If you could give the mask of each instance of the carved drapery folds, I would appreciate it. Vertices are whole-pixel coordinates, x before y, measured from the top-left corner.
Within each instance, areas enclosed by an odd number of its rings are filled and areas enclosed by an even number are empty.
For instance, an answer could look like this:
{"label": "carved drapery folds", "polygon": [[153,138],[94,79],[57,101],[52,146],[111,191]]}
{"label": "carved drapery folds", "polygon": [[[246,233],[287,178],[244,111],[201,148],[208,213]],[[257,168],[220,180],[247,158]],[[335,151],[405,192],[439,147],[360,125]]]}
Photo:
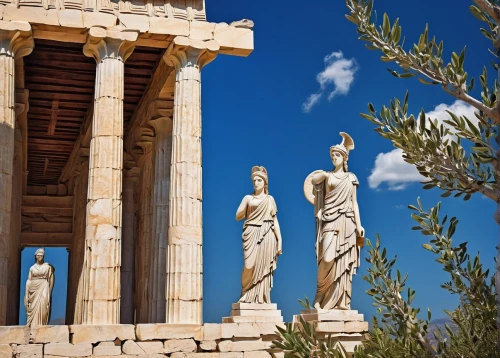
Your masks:
{"label": "carved drapery folds", "polygon": [[87,207],[84,266],[85,284],[83,296],[83,324],[118,324],[120,315],[120,276],[121,254],[122,193],[123,141],[124,62],[133,51],[138,36],[138,32],[106,30],[102,28],[91,28],[84,49],[84,55],[95,58],[97,65],[95,90],[94,113],[92,124],[92,137],[90,147],[89,180]]}
{"label": "carved drapery folds", "polygon": [[167,296],[166,323],[202,324],[202,181],[201,158],[201,68],[213,60],[218,53],[219,47],[215,41],[202,42],[190,40],[183,37],[176,37],[171,46],[165,53],[164,60],[176,69],[176,77],[174,99],[174,114],[172,134],[172,155],[170,173],[169,227],[168,232],[166,292]]}
{"label": "carved drapery folds", "polygon": [[9,246],[14,237],[11,229],[12,211],[12,196],[14,167],[15,119],[15,60],[31,53],[34,44],[29,23],[23,22],[6,22],[0,20],[0,326],[6,324],[7,297],[9,264]]}

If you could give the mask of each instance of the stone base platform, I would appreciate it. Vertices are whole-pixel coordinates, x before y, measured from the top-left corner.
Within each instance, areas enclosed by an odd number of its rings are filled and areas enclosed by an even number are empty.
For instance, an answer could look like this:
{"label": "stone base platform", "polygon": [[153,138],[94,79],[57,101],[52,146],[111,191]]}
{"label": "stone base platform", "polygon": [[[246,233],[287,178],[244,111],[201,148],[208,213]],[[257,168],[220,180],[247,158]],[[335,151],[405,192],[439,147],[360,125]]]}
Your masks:
{"label": "stone base platform", "polygon": [[356,310],[344,310],[334,309],[330,310],[320,309],[308,309],[301,311],[300,315],[294,315],[293,320],[293,324],[300,324],[300,316],[306,321],[312,323],[319,338],[326,338],[330,336],[340,341],[349,354],[353,354],[356,346],[365,340],[365,336],[368,332],[368,322],[364,321],[364,316]]}
{"label": "stone base platform", "polygon": [[283,323],[283,318],[280,310],[277,309],[277,304],[241,303],[233,303],[231,312],[229,317],[223,317],[222,322],[225,323],[274,323],[276,324]]}
{"label": "stone base platform", "polygon": [[284,358],[283,352],[272,348],[272,340],[276,339],[276,323],[231,323],[213,324],[207,323],[203,325],[180,324],[99,325],[41,326],[31,329],[25,326],[0,326],[0,358],[32,358],[93,357],[108,358],[112,357],[137,358]]}

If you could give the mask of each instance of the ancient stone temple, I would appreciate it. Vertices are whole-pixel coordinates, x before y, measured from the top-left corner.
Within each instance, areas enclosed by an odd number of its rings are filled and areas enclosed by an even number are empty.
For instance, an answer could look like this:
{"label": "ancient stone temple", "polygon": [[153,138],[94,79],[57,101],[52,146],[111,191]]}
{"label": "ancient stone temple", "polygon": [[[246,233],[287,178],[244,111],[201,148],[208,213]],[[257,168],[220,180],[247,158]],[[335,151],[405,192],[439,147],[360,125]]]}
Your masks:
{"label": "ancient stone temple", "polygon": [[[206,18],[205,0],[0,0],[0,357],[31,358],[79,357],[102,356],[197,358],[260,358],[283,357],[285,353],[273,347],[277,326],[284,326],[280,310],[268,297],[272,282],[270,270],[262,287],[248,289],[249,294],[226,310],[231,314],[219,323],[202,323],[202,245],[201,70],[219,55],[249,56],[253,49],[253,23],[249,20],[215,24]],[[24,287],[20,287],[20,256],[24,247],[66,247],[69,253],[68,287],[65,325],[46,325],[54,279],[52,268],[44,262],[44,250],[38,250],[26,286],[25,306],[35,318],[26,326],[19,326],[19,304]],[[346,342],[350,354],[368,328],[361,314],[346,315],[316,310],[303,313],[319,333],[334,333],[339,341]],[[257,167],[252,208],[267,207],[262,222],[269,226],[277,206],[266,197],[267,170]],[[281,235],[278,230],[266,237],[279,243],[268,256],[253,261],[259,263],[274,262],[281,253]]]}
{"label": "ancient stone temple", "polygon": [[70,264],[66,323],[96,325],[146,323],[202,324],[202,252],[201,69],[219,55],[248,56],[253,50],[253,22],[246,20],[230,23],[212,23],[206,17],[205,0],[120,1],[90,0],[0,0],[0,326],[18,324],[20,291],[20,253],[23,246],[68,247]]}

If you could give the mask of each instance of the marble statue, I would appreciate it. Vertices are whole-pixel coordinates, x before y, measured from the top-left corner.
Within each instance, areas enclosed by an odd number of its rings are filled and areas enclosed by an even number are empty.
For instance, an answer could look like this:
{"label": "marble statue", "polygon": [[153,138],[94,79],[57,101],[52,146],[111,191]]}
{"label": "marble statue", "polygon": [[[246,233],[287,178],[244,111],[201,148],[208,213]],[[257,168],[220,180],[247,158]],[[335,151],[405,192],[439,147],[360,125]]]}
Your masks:
{"label": "marble statue", "polygon": [[273,282],[273,272],[276,268],[277,258],[282,252],[282,241],[280,229],[276,215],[277,207],[274,199],[268,192],[268,177],[267,170],[261,166],[253,166],[251,174],[254,190],[253,194],[244,197],[236,213],[236,220],[246,219],[243,225],[243,235],[244,267],[242,273],[242,294],[238,302],[245,303],[271,303],[270,292]]}
{"label": "marble statue", "polygon": [[44,250],[40,248],[35,253],[35,264],[30,268],[27,282],[26,283],[26,289],[24,301],[25,307],[27,314],[27,326],[32,326],[47,325],[49,320],[50,310],[51,295],[54,283],[54,271],[52,266],[44,261]]}
{"label": "marble statue", "polygon": [[317,289],[314,302],[315,309],[350,309],[352,286],[352,278],[360,264],[360,247],[364,241],[364,230],[361,224],[356,194],[359,183],[355,175],[347,171],[347,163],[350,150],[354,149],[354,143],[352,139],[347,133],[341,132],[343,139],[341,144],[335,145],[330,148],[330,154],[334,167],[332,171],[317,170],[311,173],[306,179],[304,185],[304,193],[308,201],[313,204],[316,221],[316,255],[318,268],[317,281]]}

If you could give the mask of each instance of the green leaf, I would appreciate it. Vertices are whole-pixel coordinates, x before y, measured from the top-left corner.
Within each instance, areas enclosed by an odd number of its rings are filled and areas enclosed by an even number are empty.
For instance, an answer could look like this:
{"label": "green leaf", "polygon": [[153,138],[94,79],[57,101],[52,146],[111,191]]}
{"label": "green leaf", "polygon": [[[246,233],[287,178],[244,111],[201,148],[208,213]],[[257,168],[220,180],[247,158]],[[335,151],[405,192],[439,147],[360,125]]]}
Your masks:
{"label": "green leaf", "polygon": [[383,19],[383,26],[382,24],[383,34],[386,39],[389,35],[390,31],[390,23],[388,15],[385,13],[384,12]]}
{"label": "green leaf", "polygon": [[441,82],[435,81],[427,81],[420,77],[417,79],[422,83],[428,85],[433,85],[438,84]]}
{"label": "green leaf", "polygon": [[470,11],[475,18],[481,21],[487,22],[485,21],[487,21],[486,17],[481,10],[474,5],[470,5],[469,8]]}
{"label": "green leaf", "polygon": [[434,248],[429,244],[423,244],[423,246],[422,244],[423,248],[432,252],[434,252]]}

